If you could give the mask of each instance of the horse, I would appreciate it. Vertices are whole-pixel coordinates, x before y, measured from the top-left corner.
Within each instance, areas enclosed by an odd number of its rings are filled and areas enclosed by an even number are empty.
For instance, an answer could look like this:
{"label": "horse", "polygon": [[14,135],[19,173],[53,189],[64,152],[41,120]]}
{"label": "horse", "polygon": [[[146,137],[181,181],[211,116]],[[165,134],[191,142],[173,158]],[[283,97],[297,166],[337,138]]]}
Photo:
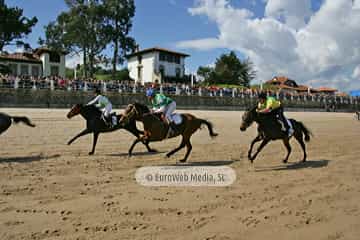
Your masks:
{"label": "horse", "polygon": [[356,111],[355,113],[357,121],[358,120],[360,120],[360,111]]}
{"label": "horse", "polygon": [[[289,156],[291,152],[291,147],[289,143],[290,138],[287,133],[283,132],[276,116],[267,114],[259,113],[256,111],[257,107],[255,107],[250,110],[246,111],[245,112],[242,117],[242,122],[240,126],[240,130],[244,131],[255,121],[258,125],[258,134],[255,139],[251,143],[250,148],[248,152],[248,158],[252,164],[259,153],[270,141],[275,140],[282,140],[287,150],[287,154],[282,163],[287,163]],[[302,122],[297,121],[293,119],[289,119],[293,127],[294,131],[293,135],[298,142],[301,146],[303,151],[303,157],[302,161],[305,162],[307,157],[306,151],[306,147],[304,141],[309,142],[311,133],[305,126]],[[255,143],[261,141],[262,141],[255,154],[252,157],[252,150]]]}
{"label": "horse", "polygon": [[[120,129],[124,129],[131,133],[138,138],[141,136],[139,135],[144,133],[136,128],[136,121],[131,121],[124,125],[119,124],[119,120],[122,115],[116,115],[117,121],[117,125],[110,127],[106,124],[102,118],[102,113],[99,109],[92,105],[75,104],[67,114],[67,118],[71,119],[73,117],[79,114],[86,120],[86,128],[70,140],[67,144],[69,145],[73,142],[80,137],[88,134],[93,133],[93,142],[92,149],[89,153],[90,156],[94,154],[99,134],[102,133],[111,132]],[[150,149],[149,142],[143,141],[144,144],[149,152],[156,152],[156,149]],[[113,113],[111,117],[115,116]]]}
{"label": "horse", "polygon": [[10,116],[4,113],[0,113],[0,135],[4,132],[11,126],[12,122],[17,123],[22,122],[28,126],[32,127],[36,127],[35,126],[27,117],[20,116],[22,117],[16,116]]}
{"label": "horse", "polygon": [[131,155],[133,149],[138,142],[146,142],[161,141],[167,138],[171,138],[176,137],[182,135],[182,140],[179,146],[166,154],[166,157],[170,158],[169,157],[186,146],[187,150],[184,158],[179,161],[181,162],[186,162],[189,155],[192,150],[192,146],[190,140],[191,136],[203,125],[206,125],[208,129],[210,137],[213,138],[217,136],[218,134],[214,132],[212,123],[206,120],[198,118],[190,114],[180,114],[182,121],[181,123],[177,125],[178,131],[168,136],[168,133],[170,126],[164,122],[158,114],[151,114],[147,106],[139,103],[134,103],[128,105],[123,114],[120,120],[120,124],[126,124],[135,120],[143,122],[144,128],[144,135],[136,139],[133,143],[129,150],[129,155]]}

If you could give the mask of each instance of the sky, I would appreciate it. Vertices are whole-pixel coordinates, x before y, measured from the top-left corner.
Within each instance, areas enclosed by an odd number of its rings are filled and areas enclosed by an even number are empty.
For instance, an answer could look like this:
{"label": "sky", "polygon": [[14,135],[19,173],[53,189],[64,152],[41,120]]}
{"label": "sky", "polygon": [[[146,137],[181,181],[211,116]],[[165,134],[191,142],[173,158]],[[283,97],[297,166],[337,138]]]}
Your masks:
{"label": "sky", "polygon": [[[343,91],[360,88],[360,0],[135,0],[136,9],[131,36],[135,38],[141,49],[157,46],[190,54],[185,63],[187,73],[193,73],[201,66],[212,66],[220,55],[233,50],[242,59],[249,58],[254,64],[257,75],[254,83],[268,80],[275,76],[286,76],[300,83],[315,87],[325,86],[338,88]],[[38,37],[44,37],[44,26],[55,19],[60,12],[67,10],[63,0],[5,0],[9,6],[18,6],[24,9],[24,15],[30,17],[35,16],[40,20],[26,40],[36,48]],[[67,56],[67,66],[73,66],[82,61],[80,56]],[[110,56],[112,51],[109,47],[106,51]]]}

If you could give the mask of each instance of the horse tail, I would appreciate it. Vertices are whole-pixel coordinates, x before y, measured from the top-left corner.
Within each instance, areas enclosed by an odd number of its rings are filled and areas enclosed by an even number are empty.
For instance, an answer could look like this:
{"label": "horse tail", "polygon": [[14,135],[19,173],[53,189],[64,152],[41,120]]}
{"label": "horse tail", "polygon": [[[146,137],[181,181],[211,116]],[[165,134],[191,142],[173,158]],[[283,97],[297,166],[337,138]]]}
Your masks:
{"label": "horse tail", "polygon": [[31,127],[35,127],[36,126],[32,123],[31,122],[27,117],[11,117],[15,123],[23,122],[25,124]]}
{"label": "horse tail", "polygon": [[310,141],[310,135],[313,135],[311,132],[302,122],[298,122],[300,126],[301,130],[305,135],[305,141],[308,142]]}
{"label": "horse tail", "polygon": [[218,134],[214,132],[213,128],[213,124],[212,123],[208,121],[203,119],[199,119],[200,121],[200,125],[204,125],[203,124],[207,126],[209,133],[210,137],[214,138],[214,137],[218,136]]}

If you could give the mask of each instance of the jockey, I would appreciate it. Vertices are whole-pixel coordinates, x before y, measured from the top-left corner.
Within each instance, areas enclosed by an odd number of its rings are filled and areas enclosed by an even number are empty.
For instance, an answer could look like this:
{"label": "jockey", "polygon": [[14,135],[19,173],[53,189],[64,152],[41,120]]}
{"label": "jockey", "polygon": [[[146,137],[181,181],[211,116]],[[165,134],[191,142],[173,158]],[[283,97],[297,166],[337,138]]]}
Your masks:
{"label": "jockey", "polygon": [[176,109],[176,102],[172,99],[168,97],[167,97],[163,94],[155,94],[155,91],[151,88],[150,88],[146,91],[146,95],[151,102],[153,108],[152,111],[154,113],[163,113],[165,117],[164,119],[163,119],[165,123],[169,125],[174,132],[177,132],[178,129],[171,116]]}
{"label": "jockey", "polygon": [[111,117],[112,105],[108,98],[102,95],[100,89],[96,88],[94,94],[95,94],[95,98],[88,103],[87,105],[95,105],[101,112],[102,110],[102,118],[107,125],[111,127],[112,125]]}
{"label": "jockey", "polygon": [[286,132],[287,133],[289,137],[291,137],[294,131],[292,127],[289,125],[287,120],[284,115],[283,111],[283,107],[280,101],[276,99],[273,97],[269,97],[264,93],[260,93],[258,96],[259,101],[258,103],[257,112],[262,113],[269,113],[273,114],[279,119],[282,126],[282,130]]}

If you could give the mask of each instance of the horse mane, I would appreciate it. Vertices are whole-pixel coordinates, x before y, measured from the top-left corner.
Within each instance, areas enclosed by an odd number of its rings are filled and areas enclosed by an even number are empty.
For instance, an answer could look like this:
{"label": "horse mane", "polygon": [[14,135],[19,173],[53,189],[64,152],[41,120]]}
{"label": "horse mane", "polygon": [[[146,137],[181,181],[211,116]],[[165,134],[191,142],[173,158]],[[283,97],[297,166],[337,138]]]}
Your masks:
{"label": "horse mane", "polygon": [[99,110],[96,106],[92,105],[87,105],[79,104],[81,108],[82,107],[85,111],[89,111],[99,114],[101,114],[100,108]]}
{"label": "horse mane", "polygon": [[138,102],[134,102],[133,104],[137,110],[143,113],[143,114],[145,113],[149,113],[150,111],[150,110],[147,106],[143,104]]}

